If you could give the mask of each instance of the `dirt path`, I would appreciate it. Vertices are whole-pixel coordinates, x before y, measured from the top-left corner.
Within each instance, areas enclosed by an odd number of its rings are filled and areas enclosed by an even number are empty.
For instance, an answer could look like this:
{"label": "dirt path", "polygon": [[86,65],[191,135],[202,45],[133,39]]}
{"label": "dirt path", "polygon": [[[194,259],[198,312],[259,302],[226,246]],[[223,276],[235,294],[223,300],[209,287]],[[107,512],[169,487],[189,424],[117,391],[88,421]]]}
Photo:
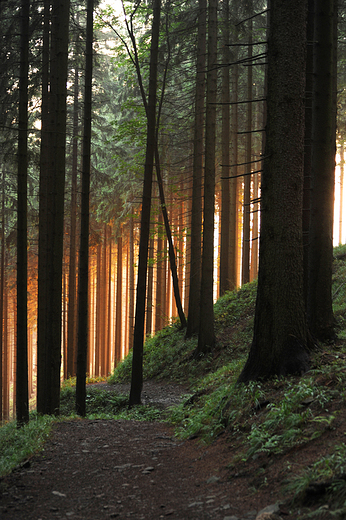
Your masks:
{"label": "dirt path", "polygon": [[[165,518],[177,519],[220,520],[255,519],[261,509],[276,502],[276,497],[271,495],[270,490],[264,493],[253,493],[247,479],[241,478],[230,480],[227,468],[230,458],[230,445],[223,436],[210,447],[203,446],[197,439],[183,442],[175,439],[173,430],[165,424],[159,423],[128,421],[76,420],[57,424],[50,439],[46,444],[44,450],[0,482],[0,520],[19,520],[88,519],[97,520],[115,518],[127,518],[151,520]],[[156,387],[157,395],[167,402],[178,398],[183,389],[165,385],[165,398],[161,397],[164,388]],[[144,387],[144,398],[155,401],[154,390]]]}

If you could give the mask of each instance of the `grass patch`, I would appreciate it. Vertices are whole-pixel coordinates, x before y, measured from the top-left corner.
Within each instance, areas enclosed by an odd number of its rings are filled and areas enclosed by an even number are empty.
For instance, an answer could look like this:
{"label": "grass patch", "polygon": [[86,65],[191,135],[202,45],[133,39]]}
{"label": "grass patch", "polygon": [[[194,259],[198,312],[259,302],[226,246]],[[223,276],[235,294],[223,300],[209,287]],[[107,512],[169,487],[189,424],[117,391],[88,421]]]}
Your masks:
{"label": "grass patch", "polygon": [[9,422],[0,428],[0,477],[9,473],[22,462],[30,457],[35,453],[40,450],[42,446],[48,437],[51,430],[53,419],[47,416],[41,417],[31,416],[29,423],[18,430],[15,421]]}

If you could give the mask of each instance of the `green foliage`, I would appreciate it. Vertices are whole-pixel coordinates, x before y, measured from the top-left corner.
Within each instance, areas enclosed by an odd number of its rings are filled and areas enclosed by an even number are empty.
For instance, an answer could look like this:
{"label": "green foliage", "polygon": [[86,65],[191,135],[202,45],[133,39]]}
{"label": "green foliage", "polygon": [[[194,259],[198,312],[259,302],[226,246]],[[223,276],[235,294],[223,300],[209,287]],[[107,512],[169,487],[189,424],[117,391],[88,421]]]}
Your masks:
{"label": "green foliage", "polygon": [[[152,421],[157,420],[164,420],[163,412],[150,406],[138,406],[128,409],[128,396],[117,394],[111,390],[90,386],[87,387],[86,404],[87,419],[127,419]],[[70,417],[75,417],[75,387],[71,386],[65,386],[61,391],[61,401],[60,410],[61,416]]]}
{"label": "green foliage", "polygon": [[17,430],[17,428],[15,420],[0,427],[0,477],[6,475],[22,462],[27,459],[40,449],[48,437],[50,432],[53,419],[47,416],[41,417],[31,416],[28,424]]}
{"label": "green foliage", "polygon": [[346,447],[345,442],[334,446],[329,454],[314,462],[311,466],[304,470],[302,474],[291,479],[289,483],[286,485],[286,489],[289,493],[293,492],[295,497],[303,496],[311,482],[318,483],[330,482],[330,487],[329,491],[333,494],[333,500],[336,507],[346,507],[346,482],[345,478],[346,472]]}
{"label": "green foliage", "polygon": [[247,438],[249,445],[245,458],[247,459],[259,453],[281,453],[293,446],[303,443],[320,435],[322,433],[316,428],[317,423],[321,428],[330,427],[336,415],[323,416],[315,415],[309,405],[315,401],[323,409],[330,398],[326,390],[316,385],[313,378],[296,381],[286,381],[286,386],[284,394],[277,403],[269,403],[267,412],[263,422],[254,421],[251,428],[251,431]]}

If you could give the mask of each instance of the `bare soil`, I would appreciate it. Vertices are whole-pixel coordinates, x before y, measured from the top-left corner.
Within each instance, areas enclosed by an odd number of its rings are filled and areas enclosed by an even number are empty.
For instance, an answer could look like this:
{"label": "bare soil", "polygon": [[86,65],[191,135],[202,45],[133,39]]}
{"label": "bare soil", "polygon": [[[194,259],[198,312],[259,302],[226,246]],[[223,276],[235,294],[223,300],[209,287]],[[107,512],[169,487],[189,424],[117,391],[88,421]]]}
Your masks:
{"label": "bare soil", "polygon": [[[261,456],[230,470],[229,464],[242,447],[225,432],[212,444],[207,446],[198,439],[182,441],[177,439],[172,428],[165,423],[112,420],[76,420],[57,423],[43,450],[0,481],[0,520],[28,520],[83,519],[101,520],[113,518],[122,519],[126,518],[150,520],[167,518],[178,520],[254,520],[263,508],[280,502],[278,515],[262,515],[261,519],[299,519],[307,508],[291,508],[282,490],[289,471],[297,473],[329,449],[334,442],[342,442],[345,433],[346,415],[344,410],[338,417],[337,427],[309,444],[294,449],[280,457]],[[149,382],[144,384],[143,401],[163,407],[176,403],[187,390],[183,386]],[[123,393],[128,387],[114,385],[109,390]],[[326,514],[317,518],[329,518],[326,498]]]}

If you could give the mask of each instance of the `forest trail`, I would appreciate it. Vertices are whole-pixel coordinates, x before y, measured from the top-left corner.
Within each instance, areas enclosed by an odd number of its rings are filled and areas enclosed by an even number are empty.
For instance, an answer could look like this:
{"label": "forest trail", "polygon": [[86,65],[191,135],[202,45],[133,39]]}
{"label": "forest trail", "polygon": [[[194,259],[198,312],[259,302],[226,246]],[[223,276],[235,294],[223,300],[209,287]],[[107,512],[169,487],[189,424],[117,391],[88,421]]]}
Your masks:
{"label": "forest trail", "polygon": [[[273,483],[262,491],[254,493],[251,483],[254,474],[237,475],[231,479],[230,470],[226,468],[234,454],[234,447],[227,440],[226,434],[221,436],[211,445],[205,446],[197,439],[182,441],[175,437],[173,428],[164,423],[117,420],[76,420],[56,424],[50,437],[42,451],[0,481],[0,520],[44,520],[65,519],[80,520],[89,519],[96,520],[132,518],[138,520],[170,519],[179,520],[247,520],[284,518],[277,515],[258,515],[263,508],[275,504],[278,499],[280,481],[273,472]],[[180,386],[149,382],[144,385],[143,400],[161,401],[162,405],[172,404],[184,390]],[[287,519],[294,519],[285,511],[277,512]],[[118,386],[111,385],[110,390],[121,390]]]}

